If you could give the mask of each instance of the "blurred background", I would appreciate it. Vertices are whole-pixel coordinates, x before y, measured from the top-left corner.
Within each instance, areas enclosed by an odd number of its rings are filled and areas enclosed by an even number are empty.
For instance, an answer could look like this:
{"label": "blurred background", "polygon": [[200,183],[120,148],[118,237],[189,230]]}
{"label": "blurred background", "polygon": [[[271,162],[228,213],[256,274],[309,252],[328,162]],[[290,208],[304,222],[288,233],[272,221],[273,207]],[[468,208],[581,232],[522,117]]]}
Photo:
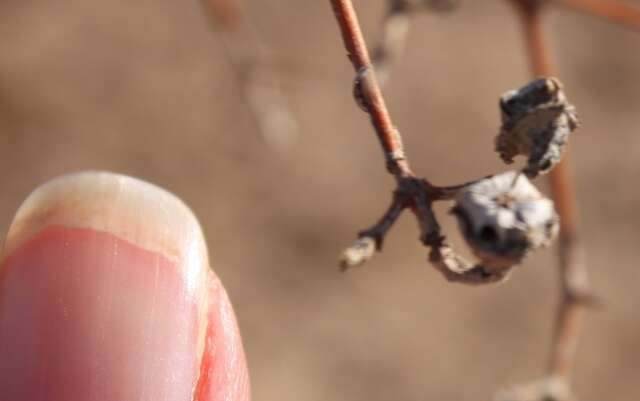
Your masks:
{"label": "blurred background", "polygon": [[[237,312],[249,361],[254,397],[258,401],[489,400],[496,389],[542,377],[546,363],[557,297],[556,248],[536,253],[502,285],[473,288],[447,283],[427,262],[414,220],[406,214],[387,237],[384,251],[362,268],[342,274],[337,269],[337,254],[386,209],[393,185],[367,118],[355,105],[351,96],[352,72],[328,1],[247,1],[248,16],[261,40],[270,48],[281,77],[282,89],[298,122],[298,133],[284,146],[274,146],[259,134],[228,51],[199,1],[141,0],[136,1],[38,0],[6,0],[0,3],[0,160],[3,190],[0,199],[0,226],[5,233],[14,211],[32,189],[56,175],[87,169],[105,169],[137,176],[174,191],[195,210],[207,237],[213,266],[224,282]],[[579,347],[574,387],[582,400],[639,400],[640,343],[638,250],[640,190],[635,182],[640,176],[640,34],[554,6],[545,19],[558,73],[581,118],[582,128],[571,139],[572,164],[580,203],[581,228],[592,284],[604,305],[589,313]],[[385,93],[393,118],[401,130],[414,171],[438,184],[454,184],[506,169],[492,149],[499,124],[498,95],[529,81],[528,63],[517,18],[506,1],[466,1],[454,13],[415,15],[404,55],[395,66]],[[373,43],[378,38],[384,1],[355,0],[366,37]],[[454,223],[442,204],[438,209],[446,231],[459,243]],[[536,183],[546,189],[544,178]]]}

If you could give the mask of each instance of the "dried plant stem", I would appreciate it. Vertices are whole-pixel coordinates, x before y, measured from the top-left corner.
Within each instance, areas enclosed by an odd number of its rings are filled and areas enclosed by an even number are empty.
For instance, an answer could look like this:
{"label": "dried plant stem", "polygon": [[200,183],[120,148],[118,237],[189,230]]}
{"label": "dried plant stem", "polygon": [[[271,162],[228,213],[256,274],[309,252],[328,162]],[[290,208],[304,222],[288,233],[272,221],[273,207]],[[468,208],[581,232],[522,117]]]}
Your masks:
{"label": "dried plant stem", "polygon": [[558,3],[585,13],[606,19],[617,24],[627,27],[634,30],[640,31],[640,7],[616,0],[554,0]]}
{"label": "dried plant stem", "polygon": [[[560,257],[561,298],[558,308],[556,325],[548,370],[549,376],[564,379],[568,384],[574,363],[576,347],[585,306],[583,302],[586,298],[587,284],[586,270],[577,234],[575,197],[568,164],[570,159],[565,155],[563,161],[550,172],[550,182],[551,190],[561,222],[560,241],[559,245]],[[518,7],[523,23],[533,74],[537,76],[550,76],[552,69],[550,59],[542,31],[541,16],[543,2],[535,0],[512,0]]]}
{"label": "dried plant stem", "polygon": [[393,124],[384,100],[360,26],[351,0],[330,0],[350,60],[356,73],[354,92],[357,101],[369,115],[383,151],[387,169],[396,179],[397,187],[390,205],[386,213],[375,225],[359,233],[359,239],[344,252],[341,261],[342,269],[362,264],[371,257],[374,251],[381,248],[384,236],[406,207],[410,207],[414,210],[422,231],[423,243],[427,244],[439,237],[439,229],[430,207],[430,196],[432,187],[424,181],[415,177],[405,156],[400,134]]}
{"label": "dried plant stem", "polygon": [[343,252],[341,259],[342,270],[359,265],[370,259],[374,252],[380,249],[386,233],[405,209],[410,209],[417,219],[422,244],[430,248],[429,259],[433,266],[449,280],[472,285],[492,283],[504,279],[515,263],[500,269],[487,268],[481,264],[470,263],[458,255],[445,240],[431,205],[436,201],[452,199],[469,184],[445,187],[434,186],[425,179],[418,178],[413,173],[405,156],[400,134],[393,124],[382,94],[351,0],[330,0],[342,35],[343,41],[356,74],[354,93],[357,102],[369,115],[384,153],[387,170],[396,178],[396,187],[392,201],[386,213],[375,225],[359,233],[358,239]]}
{"label": "dried plant stem", "polygon": [[357,74],[356,90],[361,91],[362,100],[366,109],[370,116],[385,155],[388,171],[398,178],[413,176],[406,159],[400,135],[394,126],[382,95],[366,44],[351,0],[330,0],[350,59]]}

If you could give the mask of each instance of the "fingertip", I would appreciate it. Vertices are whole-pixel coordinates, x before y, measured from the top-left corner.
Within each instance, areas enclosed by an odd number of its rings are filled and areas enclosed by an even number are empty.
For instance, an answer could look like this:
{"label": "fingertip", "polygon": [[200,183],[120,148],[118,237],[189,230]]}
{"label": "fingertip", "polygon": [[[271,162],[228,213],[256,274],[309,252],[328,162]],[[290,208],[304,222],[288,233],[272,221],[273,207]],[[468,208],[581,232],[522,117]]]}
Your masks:
{"label": "fingertip", "polygon": [[208,307],[208,323],[205,344],[196,394],[194,401],[247,401],[251,400],[248,370],[245,356],[237,323],[234,311],[224,287],[215,273],[211,271],[208,275],[209,302]]}
{"label": "fingertip", "polygon": [[[239,389],[246,380],[246,365],[235,318],[224,289],[210,269],[202,231],[192,212],[174,195],[149,183],[113,173],[85,172],[55,179],[33,192],[19,209],[7,236],[0,276],[0,393],[14,401],[69,401],[82,400],[107,401],[131,399],[143,401],[192,401],[195,392],[217,396],[203,400],[246,400]],[[201,380],[205,359],[207,380]]]}

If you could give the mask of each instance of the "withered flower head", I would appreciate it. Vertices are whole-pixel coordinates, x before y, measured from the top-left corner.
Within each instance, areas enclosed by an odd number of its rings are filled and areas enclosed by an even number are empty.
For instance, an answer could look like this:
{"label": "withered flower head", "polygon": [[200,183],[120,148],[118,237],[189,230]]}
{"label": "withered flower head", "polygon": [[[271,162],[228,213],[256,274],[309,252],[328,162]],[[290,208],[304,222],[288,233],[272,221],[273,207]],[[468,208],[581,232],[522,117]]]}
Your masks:
{"label": "withered flower head", "polygon": [[555,78],[541,78],[517,90],[513,90],[506,93],[500,98],[500,106],[502,114],[502,126],[499,134],[495,140],[495,148],[505,163],[512,164],[514,156],[521,155],[528,157],[527,165],[522,171],[529,177],[535,177],[540,173],[546,173],[556,164],[560,161],[564,147],[568,139],[569,134],[577,128],[578,122],[574,107],[567,100],[559,80]]}

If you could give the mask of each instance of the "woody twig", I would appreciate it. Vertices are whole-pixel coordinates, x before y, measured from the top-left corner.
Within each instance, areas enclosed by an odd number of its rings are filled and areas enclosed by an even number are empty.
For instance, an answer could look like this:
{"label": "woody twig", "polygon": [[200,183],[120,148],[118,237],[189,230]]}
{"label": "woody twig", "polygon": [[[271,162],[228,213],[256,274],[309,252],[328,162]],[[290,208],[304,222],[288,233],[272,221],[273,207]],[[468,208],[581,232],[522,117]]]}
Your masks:
{"label": "woody twig", "polygon": [[[331,0],[332,5],[348,55],[356,73],[353,93],[357,102],[369,116],[382,148],[388,172],[395,178],[396,187],[388,210],[378,222],[369,228],[360,232],[357,241],[342,254],[341,265],[343,269],[359,265],[371,258],[376,250],[380,250],[385,236],[403,210],[410,209],[417,219],[422,244],[429,248],[429,262],[449,280],[469,284],[483,284],[502,280],[517,263],[531,250],[545,244],[553,237],[556,220],[552,205],[529,182],[525,176],[515,172],[506,173],[460,185],[444,187],[434,185],[424,178],[418,178],[411,169],[405,154],[400,134],[394,125],[384,100],[357,18],[352,2],[348,0]],[[432,208],[434,201],[455,200],[456,204],[452,211],[457,217],[468,244],[479,259],[479,263],[471,263],[460,257],[446,241]],[[505,219],[498,218],[503,212],[510,216]],[[549,86],[544,82],[538,85],[544,89]]]}

